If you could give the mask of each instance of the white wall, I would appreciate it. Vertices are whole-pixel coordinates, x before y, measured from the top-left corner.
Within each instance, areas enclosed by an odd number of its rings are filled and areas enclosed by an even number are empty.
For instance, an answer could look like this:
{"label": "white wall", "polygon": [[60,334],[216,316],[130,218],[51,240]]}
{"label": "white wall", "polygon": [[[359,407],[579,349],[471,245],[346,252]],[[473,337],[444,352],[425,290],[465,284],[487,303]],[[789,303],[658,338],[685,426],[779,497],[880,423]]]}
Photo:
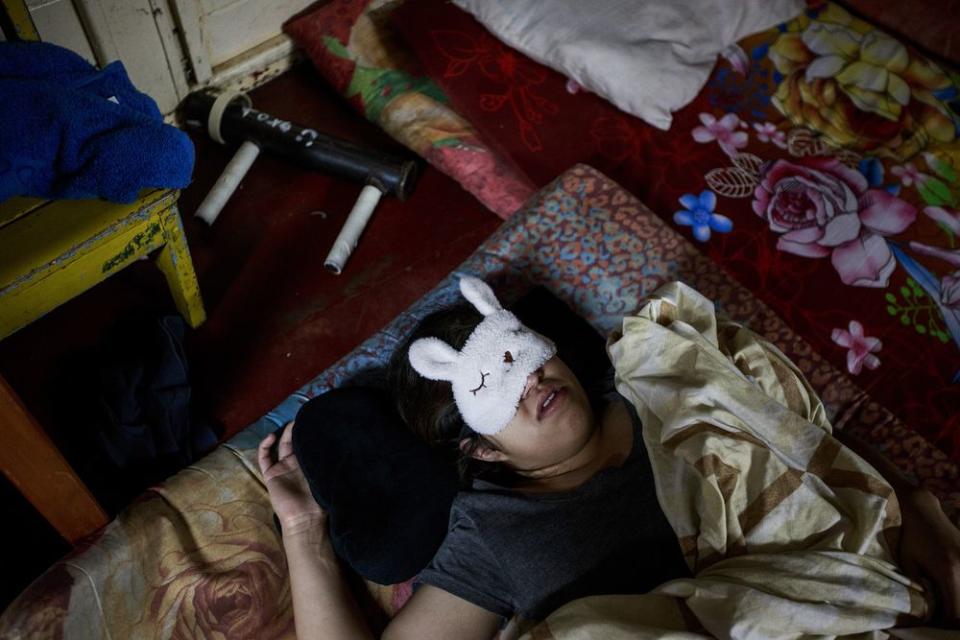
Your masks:
{"label": "white wall", "polygon": [[288,18],[311,4],[315,0],[199,0],[200,17],[212,66],[217,66],[268,40],[281,32],[282,23]]}
{"label": "white wall", "polygon": [[229,81],[250,87],[249,79],[269,68],[264,81],[288,64],[292,48],[288,39],[281,35],[282,22],[315,0],[25,0],[42,40],[65,46],[95,64],[104,65],[116,60],[122,61],[135,86],[155,99],[163,113],[170,114],[191,89],[213,82]]}
{"label": "white wall", "polygon": [[63,46],[76,52],[92,63],[97,62],[85,33],[78,14],[71,0],[27,0],[27,5],[34,23],[43,40]]}

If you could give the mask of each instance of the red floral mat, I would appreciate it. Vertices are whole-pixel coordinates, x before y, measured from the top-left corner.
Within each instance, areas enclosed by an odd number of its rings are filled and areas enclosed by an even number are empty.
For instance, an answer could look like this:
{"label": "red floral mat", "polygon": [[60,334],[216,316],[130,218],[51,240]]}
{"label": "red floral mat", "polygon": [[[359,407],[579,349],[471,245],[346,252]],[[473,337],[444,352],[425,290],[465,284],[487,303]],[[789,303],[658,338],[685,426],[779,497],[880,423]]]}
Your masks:
{"label": "red floral mat", "polygon": [[466,13],[449,3],[409,0],[391,15],[392,23],[429,76],[487,142],[515,161],[531,180],[540,185],[576,162],[588,162],[622,184],[675,228],[698,239],[700,249],[757,294],[832,363],[856,376],[858,383],[955,460],[960,460],[960,249],[960,144],[957,140],[958,106],[957,76],[833,4],[818,5],[791,22],[742,41],[730,59],[719,62],[706,87],[690,105],[676,114],[669,133],[648,126],[499,42]]}
{"label": "red floral mat", "polygon": [[520,207],[537,189],[504,156],[492,152],[470,124],[446,104],[446,98],[435,84],[423,76],[421,68],[405,48],[396,42],[387,20],[396,5],[378,0],[333,0],[312,7],[287,22],[283,29],[307,54],[332,87],[344,96],[358,112],[443,172],[449,175],[499,217],[506,218]]}

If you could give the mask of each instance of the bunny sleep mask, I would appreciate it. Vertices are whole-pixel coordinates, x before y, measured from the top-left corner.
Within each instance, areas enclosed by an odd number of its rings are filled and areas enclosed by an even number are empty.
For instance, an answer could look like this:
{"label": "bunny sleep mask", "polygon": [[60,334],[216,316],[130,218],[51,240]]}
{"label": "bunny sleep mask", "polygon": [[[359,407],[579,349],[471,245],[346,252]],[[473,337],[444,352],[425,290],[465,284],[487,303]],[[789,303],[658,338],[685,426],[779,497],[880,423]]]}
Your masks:
{"label": "bunny sleep mask", "polygon": [[502,308],[493,291],[486,283],[476,277],[463,277],[460,281],[461,294],[485,317],[468,338],[460,352],[442,340],[432,337],[418,339],[410,346],[408,354],[410,363],[419,374],[427,379],[451,382],[455,403],[466,424],[480,434],[491,435],[501,431],[515,415],[529,375],[544,365],[557,351],[553,342],[523,325],[513,313]]}

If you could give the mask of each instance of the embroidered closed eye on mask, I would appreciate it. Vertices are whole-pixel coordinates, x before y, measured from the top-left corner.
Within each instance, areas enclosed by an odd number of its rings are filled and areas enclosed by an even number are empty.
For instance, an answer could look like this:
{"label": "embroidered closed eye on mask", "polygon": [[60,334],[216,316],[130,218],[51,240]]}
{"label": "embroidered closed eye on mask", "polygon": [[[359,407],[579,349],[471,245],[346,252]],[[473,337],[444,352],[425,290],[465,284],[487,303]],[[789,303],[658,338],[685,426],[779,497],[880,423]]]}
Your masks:
{"label": "embroidered closed eye on mask", "polygon": [[543,366],[557,352],[553,342],[523,325],[513,313],[502,308],[493,291],[486,283],[476,277],[463,277],[460,281],[460,292],[484,317],[459,351],[439,338],[431,337],[418,339],[410,346],[408,354],[410,363],[419,374],[428,379],[451,382],[455,403],[466,424],[477,433],[490,435],[501,431],[515,415],[529,376]]}

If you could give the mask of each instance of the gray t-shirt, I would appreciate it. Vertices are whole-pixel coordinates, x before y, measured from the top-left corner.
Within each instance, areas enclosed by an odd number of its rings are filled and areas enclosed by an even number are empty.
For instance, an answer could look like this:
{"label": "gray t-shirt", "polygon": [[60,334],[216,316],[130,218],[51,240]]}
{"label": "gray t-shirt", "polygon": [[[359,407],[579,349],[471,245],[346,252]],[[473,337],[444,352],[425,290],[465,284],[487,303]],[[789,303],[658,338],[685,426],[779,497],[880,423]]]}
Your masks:
{"label": "gray t-shirt", "polygon": [[453,503],[447,536],[428,567],[419,574],[417,582],[439,588],[506,618],[517,612],[526,619],[541,619],[568,601],[588,595],[645,592],[670,579],[690,575],[674,534],[658,504],[651,467],[642,438],[642,426],[633,408],[627,403],[634,426],[633,446],[627,460],[619,467],[603,469],[574,490],[544,494],[523,494],[485,481],[474,481],[472,490],[460,492]]}

